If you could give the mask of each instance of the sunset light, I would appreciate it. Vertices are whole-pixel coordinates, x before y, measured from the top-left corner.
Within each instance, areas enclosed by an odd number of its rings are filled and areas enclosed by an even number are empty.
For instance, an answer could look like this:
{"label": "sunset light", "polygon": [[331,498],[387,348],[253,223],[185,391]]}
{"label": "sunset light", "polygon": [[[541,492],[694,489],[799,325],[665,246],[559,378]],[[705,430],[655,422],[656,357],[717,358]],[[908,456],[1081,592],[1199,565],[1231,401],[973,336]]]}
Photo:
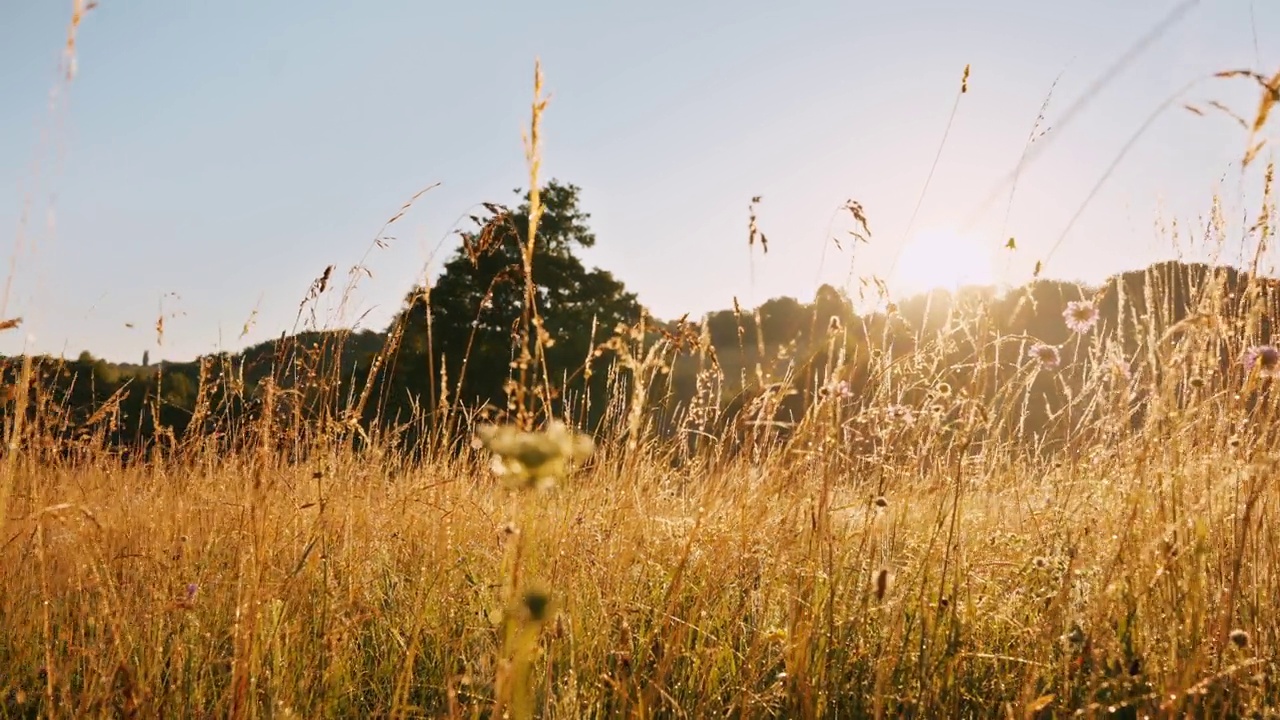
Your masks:
{"label": "sunset light", "polygon": [[996,280],[995,254],[992,248],[972,236],[947,230],[935,229],[917,233],[903,246],[888,280],[891,291],[898,296],[920,293],[935,289],[955,290],[963,286],[995,284]]}

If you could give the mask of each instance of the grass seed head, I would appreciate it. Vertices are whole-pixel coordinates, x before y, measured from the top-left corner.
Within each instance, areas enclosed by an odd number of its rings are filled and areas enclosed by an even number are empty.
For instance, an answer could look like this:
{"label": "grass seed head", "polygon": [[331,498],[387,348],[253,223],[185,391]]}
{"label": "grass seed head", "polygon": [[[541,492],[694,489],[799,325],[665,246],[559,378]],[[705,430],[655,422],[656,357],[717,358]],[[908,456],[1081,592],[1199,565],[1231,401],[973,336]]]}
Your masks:
{"label": "grass seed head", "polygon": [[890,575],[888,569],[881,568],[876,576],[874,586],[875,597],[877,601],[883,601],[887,594],[890,581]]}
{"label": "grass seed head", "polygon": [[531,621],[537,623],[542,623],[551,616],[553,603],[550,593],[542,589],[535,588],[526,591],[522,598],[522,605]]}

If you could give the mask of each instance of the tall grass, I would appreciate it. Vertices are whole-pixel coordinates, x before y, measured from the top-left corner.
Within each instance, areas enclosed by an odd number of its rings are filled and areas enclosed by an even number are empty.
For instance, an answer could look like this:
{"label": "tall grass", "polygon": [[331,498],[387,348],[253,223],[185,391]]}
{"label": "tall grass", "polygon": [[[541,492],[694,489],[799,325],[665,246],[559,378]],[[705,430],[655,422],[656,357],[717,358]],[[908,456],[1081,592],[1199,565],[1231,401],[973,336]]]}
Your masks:
{"label": "tall grass", "polygon": [[[622,332],[605,344],[615,353],[609,418],[593,457],[548,490],[515,490],[492,477],[490,450],[458,442],[443,422],[413,460],[398,452],[394,438],[360,428],[376,372],[395,359],[400,335],[394,329],[361,391],[341,378],[340,347],[305,353],[280,346],[280,384],[265,383],[255,418],[227,418],[210,438],[200,422],[145,462],[128,462],[64,431],[63,416],[26,360],[11,389],[0,495],[0,716],[7,717],[714,717],[1273,717],[1279,714],[1280,570],[1277,404],[1270,367],[1237,363],[1241,350],[1266,343],[1280,297],[1254,274],[1239,293],[1217,274],[1150,273],[1141,299],[1109,287],[1121,324],[1088,328],[1061,349],[1061,372],[1026,356],[1034,338],[1006,333],[991,318],[991,299],[955,303],[904,347],[892,335],[902,316],[866,322],[858,346],[833,322],[811,403],[781,437],[775,412],[791,376],[760,392],[744,410],[734,443],[716,416],[725,375],[702,329],[647,345],[643,330]],[[532,283],[538,213],[538,129],[544,107],[539,76],[528,139],[532,208],[524,266],[526,302],[510,406],[522,432],[544,427],[549,386]],[[652,432],[654,406],[679,348],[694,348],[699,390],[673,438]],[[1269,192],[1253,235],[1262,247],[1276,222]],[[864,397],[848,397],[840,384],[856,373],[867,380]],[[1174,296],[1193,298],[1189,313],[1168,310]],[[307,395],[314,413],[301,413],[289,393]],[[110,422],[110,406],[85,425]]]}
{"label": "tall grass", "polygon": [[0,663],[7,716],[483,716],[494,701],[503,641],[504,561],[512,534],[534,539],[521,557],[524,573],[545,580],[558,612],[537,632],[534,693],[542,717],[685,716],[791,717],[1061,715],[1073,710],[1102,717],[1122,707],[1150,716],[1245,715],[1277,704],[1273,677],[1280,597],[1273,431],[1255,436],[1248,426],[1272,422],[1273,411],[1245,416],[1226,390],[1203,391],[1188,405],[1173,402],[1182,379],[1166,381],[1159,410],[1128,435],[1078,442],[1073,451],[1045,461],[1004,444],[968,452],[972,440],[1007,409],[960,409],[946,433],[924,422],[883,429],[870,459],[845,453],[835,404],[815,409],[792,450],[682,467],[629,456],[624,446],[602,448],[592,466],[515,510],[478,453],[438,454],[414,467],[372,448],[322,457],[308,468],[256,453],[119,468],[109,462],[50,465],[8,455],[13,487],[0,566]]}

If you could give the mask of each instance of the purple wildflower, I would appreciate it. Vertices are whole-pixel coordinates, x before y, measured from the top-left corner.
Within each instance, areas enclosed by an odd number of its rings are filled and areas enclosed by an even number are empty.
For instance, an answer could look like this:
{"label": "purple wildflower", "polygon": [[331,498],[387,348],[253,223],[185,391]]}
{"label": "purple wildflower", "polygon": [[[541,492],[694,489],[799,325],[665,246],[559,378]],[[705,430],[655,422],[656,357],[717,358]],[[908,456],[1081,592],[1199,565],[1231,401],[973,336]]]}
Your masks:
{"label": "purple wildflower", "polygon": [[1092,329],[1099,319],[1099,311],[1092,301],[1070,301],[1063,313],[1063,317],[1068,328],[1074,332],[1083,334]]}
{"label": "purple wildflower", "polygon": [[1280,349],[1273,345],[1265,345],[1261,346],[1254,346],[1247,349],[1242,360],[1246,372],[1251,373],[1256,369],[1259,375],[1266,377],[1280,377]]}
{"label": "purple wildflower", "polygon": [[198,592],[198,585],[195,583],[189,583],[186,588],[186,602],[190,603],[194,601]]}
{"label": "purple wildflower", "polygon": [[899,404],[889,405],[885,410],[886,416],[891,422],[909,425],[913,423],[914,419],[914,414],[911,408],[905,405]]}
{"label": "purple wildflower", "polygon": [[1039,361],[1043,368],[1052,370],[1057,368],[1061,364],[1061,359],[1058,348],[1055,346],[1037,342],[1028,349],[1028,357]]}

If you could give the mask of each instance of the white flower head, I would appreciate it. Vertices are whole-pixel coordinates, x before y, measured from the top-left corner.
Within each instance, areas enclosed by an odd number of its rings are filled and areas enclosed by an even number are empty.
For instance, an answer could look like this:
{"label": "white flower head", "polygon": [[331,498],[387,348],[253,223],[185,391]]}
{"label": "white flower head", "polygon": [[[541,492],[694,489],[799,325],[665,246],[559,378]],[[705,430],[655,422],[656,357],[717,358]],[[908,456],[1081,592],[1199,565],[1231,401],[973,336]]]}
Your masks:
{"label": "white flower head", "polygon": [[492,453],[491,466],[504,485],[512,489],[541,489],[549,487],[566,475],[572,463],[584,460],[594,452],[594,443],[590,437],[570,430],[562,422],[552,422],[545,430],[529,432],[514,426],[483,426],[476,430],[480,445]]}

